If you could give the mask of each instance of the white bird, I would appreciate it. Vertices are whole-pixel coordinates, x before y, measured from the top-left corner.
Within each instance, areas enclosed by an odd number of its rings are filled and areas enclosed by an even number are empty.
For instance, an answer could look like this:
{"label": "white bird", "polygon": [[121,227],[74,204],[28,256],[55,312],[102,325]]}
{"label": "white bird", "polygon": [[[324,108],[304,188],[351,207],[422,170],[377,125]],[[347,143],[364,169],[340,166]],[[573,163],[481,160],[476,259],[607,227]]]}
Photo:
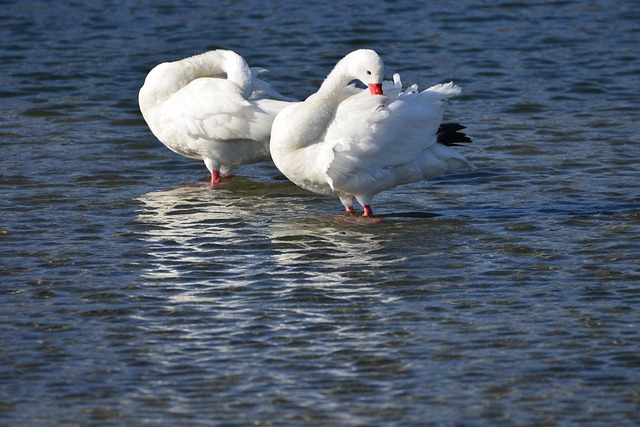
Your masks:
{"label": "white bird", "polygon": [[142,114],[153,134],[172,151],[190,158],[203,160],[211,175],[211,185],[221,182],[221,175],[230,174],[234,166],[270,160],[269,141],[272,122],[277,114],[294,100],[281,95],[266,82],[257,78],[258,74],[267,70],[256,68],[251,69],[240,55],[230,50],[215,50],[173,62],[159,64],[150,71],[139,93],[139,103]]}
{"label": "white bird", "polygon": [[[339,61],[317,91],[302,102],[292,104],[280,112],[273,123],[270,148],[273,160],[281,172],[297,185],[312,192],[338,196],[348,212],[353,212],[354,199],[363,206],[365,217],[372,217],[371,199],[375,194],[399,185],[436,177],[451,171],[474,167],[468,160],[450,146],[472,141],[459,131],[465,127],[455,124],[441,125],[443,117],[442,100],[460,93],[460,89],[452,83],[437,85],[420,92],[414,86],[403,92],[399,76],[395,76],[395,83],[385,82],[383,87],[384,63],[374,50],[362,49],[349,54]],[[359,80],[369,86],[370,91],[361,90],[347,84],[353,80]]]}

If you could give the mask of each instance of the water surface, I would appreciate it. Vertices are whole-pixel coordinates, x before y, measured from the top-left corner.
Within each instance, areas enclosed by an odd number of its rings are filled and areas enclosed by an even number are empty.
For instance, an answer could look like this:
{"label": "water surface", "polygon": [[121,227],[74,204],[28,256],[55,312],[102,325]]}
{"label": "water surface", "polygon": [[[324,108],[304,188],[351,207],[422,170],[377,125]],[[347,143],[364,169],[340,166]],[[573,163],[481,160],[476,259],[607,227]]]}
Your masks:
{"label": "water surface", "polygon": [[[640,14],[632,1],[447,2],[234,2],[166,1],[4,2],[1,13],[0,210],[0,426],[104,425],[515,426],[574,425],[631,426],[640,423],[640,303],[639,63]],[[387,64],[387,73],[400,72],[405,82],[427,85],[454,80],[465,92],[447,104],[447,119],[464,123],[475,143],[460,150],[479,167],[477,171],[458,173],[384,192],[373,201],[384,222],[369,226],[346,221],[338,201],[298,189],[268,163],[238,168],[238,177],[211,191],[204,164],[175,155],[153,138],[137,109],[137,93],[147,72],[158,63],[218,48],[235,49],[253,65],[270,69],[268,79],[285,95],[303,98],[314,92],[338,58],[360,47],[376,48]]]}

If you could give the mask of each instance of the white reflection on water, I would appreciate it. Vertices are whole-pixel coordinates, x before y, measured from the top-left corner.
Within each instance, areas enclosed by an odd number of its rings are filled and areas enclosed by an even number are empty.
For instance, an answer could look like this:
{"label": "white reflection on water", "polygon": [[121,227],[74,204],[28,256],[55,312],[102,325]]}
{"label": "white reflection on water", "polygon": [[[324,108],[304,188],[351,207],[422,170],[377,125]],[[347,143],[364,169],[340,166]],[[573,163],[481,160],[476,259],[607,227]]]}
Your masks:
{"label": "white reflection on water", "polygon": [[284,282],[288,285],[311,284],[316,287],[348,283],[355,278],[366,277],[368,271],[373,276],[376,270],[402,261],[402,257],[386,255],[380,232],[386,225],[353,222],[343,215],[319,218],[300,218],[299,213],[275,194],[283,183],[271,183],[251,186],[221,187],[212,190],[203,186],[189,186],[147,193],[138,199],[144,204],[138,215],[138,222],[144,225],[144,239],[148,245],[148,252],[154,259],[153,267],[144,271],[143,278],[151,280],[183,280],[204,283],[221,283],[227,286],[240,286],[260,282]]}
{"label": "white reflection on water", "polygon": [[[198,268],[213,262],[223,262],[227,256],[223,249],[224,241],[238,239],[240,227],[237,225],[243,221],[242,213],[232,208],[232,202],[224,198],[215,199],[206,187],[189,186],[160,191],[150,192],[138,199],[145,204],[138,216],[138,221],[147,225],[145,239],[149,245],[149,252],[156,260],[154,268],[146,271],[143,277],[154,279],[180,278],[190,272],[183,266],[188,265]],[[231,224],[225,227],[224,223]]]}

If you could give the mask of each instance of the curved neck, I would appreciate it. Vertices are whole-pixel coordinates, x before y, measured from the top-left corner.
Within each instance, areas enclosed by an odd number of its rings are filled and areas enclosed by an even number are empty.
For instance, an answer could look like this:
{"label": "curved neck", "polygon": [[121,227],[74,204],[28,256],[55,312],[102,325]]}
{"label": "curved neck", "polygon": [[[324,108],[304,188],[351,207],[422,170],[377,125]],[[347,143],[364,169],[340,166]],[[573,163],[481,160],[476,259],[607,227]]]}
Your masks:
{"label": "curved neck", "polygon": [[323,136],[334,117],[342,97],[342,92],[352,78],[341,60],[334,68],[325,79],[316,93],[312,94],[304,101],[296,105],[294,109],[295,119],[287,120],[287,126],[286,138],[276,140],[275,145],[272,138],[272,145],[279,151],[290,152],[310,147],[322,142]]}
{"label": "curved neck", "polygon": [[339,61],[336,65],[325,79],[316,93],[317,94],[311,95],[322,99],[324,103],[329,103],[334,109],[337,108],[342,92],[348,84],[354,78],[347,73],[343,61]]}
{"label": "curved neck", "polygon": [[242,57],[231,51],[215,50],[173,62],[162,63],[157,66],[149,73],[139,94],[140,106],[145,110],[160,105],[170,97],[196,79],[207,77],[225,78],[236,85],[245,98],[249,97],[253,90],[253,81],[251,70]]}
{"label": "curved neck", "polygon": [[242,57],[234,52],[225,50],[215,50],[191,57],[186,59],[191,66],[189,67],[192,74],[192,80],[204,77],[221,77],[226,76],[226,79],[236,84],[240,89],[245,98],[249,97],[253,90],[253,80],[251,71],[248,65]]}

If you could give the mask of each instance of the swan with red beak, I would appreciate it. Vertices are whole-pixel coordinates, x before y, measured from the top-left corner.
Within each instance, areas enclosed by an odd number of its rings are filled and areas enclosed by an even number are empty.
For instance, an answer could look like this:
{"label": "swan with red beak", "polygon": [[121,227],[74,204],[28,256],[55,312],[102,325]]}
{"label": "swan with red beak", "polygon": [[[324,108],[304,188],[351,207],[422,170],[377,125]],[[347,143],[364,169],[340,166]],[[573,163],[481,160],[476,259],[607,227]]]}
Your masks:
{"label": "swan with red beak", "polygon": [[[399,78],[394,82],[383,82],[384,62],[374,50],[362,49],[350,53],[338,62],[317,91],[302,102],[291,104],[279,113],[273,123],[270,144],[271,154],[275,164],[283,174],[300,187],[316,193],[337,196],[349,213],[353,213],[355,200],[363,206],[365,217],[373,217],[371,202],[375,194],[399,185],[436,177],[446,172],[474,167],[469,161],[450,146],[468,140],[464,134],[449,135],[446,140],[454,139],[455,144],[449,144],[440,139],[443,114],[442,100],[460,93],[460,89],[451,83],[434,86],[421,92],[411,88],[403,92]],[[356,79],[368,86],[369,91],[359,89],[348,83]]]}

